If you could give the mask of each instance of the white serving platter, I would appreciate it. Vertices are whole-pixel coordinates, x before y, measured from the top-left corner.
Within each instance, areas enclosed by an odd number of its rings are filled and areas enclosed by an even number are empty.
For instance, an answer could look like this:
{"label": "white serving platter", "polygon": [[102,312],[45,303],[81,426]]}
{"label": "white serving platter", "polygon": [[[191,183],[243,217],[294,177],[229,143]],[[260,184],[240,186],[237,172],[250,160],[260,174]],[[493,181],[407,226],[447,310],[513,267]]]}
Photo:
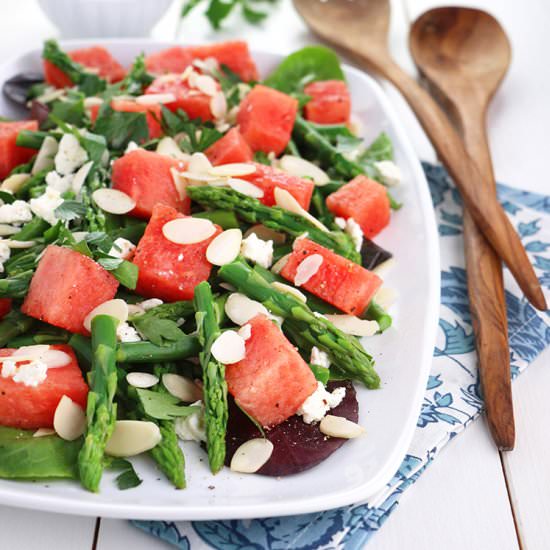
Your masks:
{"label": "white serving platter", "polygon": [[[286,478],[276,478],[237,474],[226,468],[214,477],[210,474],[204,452],[193,442],[184,443],[188,489],[175,491],[147,457],[138,457],[134,463],[143,483],[136,489],[119,491],[113,482],[114,474],[105,472],[99,494],[92,494],[82,489],[78,483],[69,481],[23,482],[0,480],[0,504],[72,514],[141,519],[209,520],[265,517],[315,512],[366,500],[382,489],[395,473],[406,453],[414,431],[429,373],[436,332],[439,306],[439,255],[437,231],[428,186],[420,164],[397,116],[378,84],[369,75],[346,66],[345,73],[351,91],[353,111],[364,127],[363,137],[371,141],[383,130],[389,134],[394,144],[396,161],[403,174],[403,184],[392,192],[405,206],[392,214],[391,224],[374,240],[394,253],[395,265],[384,277],[386,285],[397,291],[397,304],[391,309],[395,325],[382,335],[364,339],[367,349],[373,353],[382,382],[380,390],[370,391],[356,384],[361,425],[366,428],[366,435],[350,441],[320,465],[306,472]],[[101,41],[125,67],[142,51],[148,53],[174,45],[166,42],[124,39]],[[23,54],[0,67],[0,83],[19,72],[41,70],[40,52],[35,50]],[[284,56],[254,50],[253,54],[262,75],[267,75]],[[0,116],[17,115],[9,103],[0,96]],[[61,44],[69,49],[92,44],[84,41],[74,41]]]}

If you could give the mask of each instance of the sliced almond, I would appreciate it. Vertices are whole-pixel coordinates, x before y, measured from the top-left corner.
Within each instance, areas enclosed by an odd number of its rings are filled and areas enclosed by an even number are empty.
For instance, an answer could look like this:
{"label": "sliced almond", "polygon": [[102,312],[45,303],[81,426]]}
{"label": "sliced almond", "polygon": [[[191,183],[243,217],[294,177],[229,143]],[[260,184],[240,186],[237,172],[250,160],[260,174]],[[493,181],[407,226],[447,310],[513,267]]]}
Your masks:
{"label": "sliced almond", "polygon": [[325,318],[333,324],[338,329],[347,334],[363,337],[366,336],[371,336],[377,333],[379,329],[379,324],[375,321],[364,320],[355,316],[342,314],[325,314]]}
{"label": "sliced almond", "polygon": [[274,447],[272,442],[266,439],[260,438],[256,438],[248,441],[239,446],[232,457],[230,466],[231,470],[241,473],[255,473],[269,460],[273,452]]}
{"label": "sliced almond", "polygon": [[239,177],[248,175],[252,174],[256,171],[256,167],[251,163],[230,163],[228,164],[220,165],[212,167],[208,172],[212,175],[220,177]]}
{"label": "sliced almond", "polygon": [[141,305],[137,304],[128,304],[128,316],[131,317],[142,315],[145,313],[145,310]]}
{"label": "sliced almond", "polygon": [[107,455],[118,457],[127,457],[137,455],[152,449],[160,442],[162,438],[160,430],[156,423],[147,421],[125,420],[117,420],[113,432],[106,445],[105,451]]}
{"label": "sliced almond", "polygon": [[31,173],[33,175],[48,168],[53,168],[54,164],[54,158],[58,150],[58,143],[52,136],[46,136],[41,145],[32,168]]}
{"label": "sliced almond", "polygon": [[169,393],[182,401],[191,403],[196,401],[202,399],[202,392],[193,381],[180,375],[172,373],[167,373],[162,376],[162,383]]}
{"label": "sliced almond", "polygon": [[289,285],[276,281],[270,284],[272,287],[279,291],[290,295],[302,302],[305,303],[307,302],[307,298],[302,292],[295,288]]}
{"label": "sliced almond", "polygon": [[68,365],[72,362],[72,357],[68,354],[61,350],[49,349],[43,353],[40,358],[47,365],[48,369],[59,368],[64,367]]}
{"label": "sliced almond", "polygon": [[283,233],[275,231],[261,224],[256,224],[248,229],[244,234],[244,238],[248,237],[250,234],[254,233],[259,238],[265,241],[272,240],[276,244],[284,244],[286,241],[286,235]]}
{"label": "sliced almond", "polygon": [[84,433],[86,426],[86,416],[83,409],[71,399],[67,396],[63,395],[58,404],[54,414],[53,425],[56,433],[63,439],[68,441],[72,441],[78,438]]}
{"label": "sliced almond", "polygon": [[294,280],[294,284],[297,286],[301,286],[305,284],[317,273],[323,262],[323,257],[319,254],[312,254],[304,259],[298,266],[296,270],[296,274]]}
{"label": "sliced almond", "polygon": [[54,429],[48,428],[39,428],[33,433],[33,437],[43,437],[53,435],[56,433]]}
{"label": "sliced almond", "polygon": [[86,330],[91,331],[91,323],[93,318],[98,315],[108,315],[118,319],[120,323],[126,322],[128,318],[128,305],[123,299],[111,299],[97,306],[85,317],[83,325]]}
{"label": "sliced almond", "polygon": [[397,294],[394,288],[388,287],[381,287],[372,298],[376,301],[376,303],[385,309],[389,308],[396,301]]}
{"label": "sliced almond", "polygon": [[327,184],[330,180],[329,176],[324,171],[314,164],[302,158],[291,155],[284,155],[280,160],[279,165],[282,170],[290,174],[298,177],[311,178],[317,186],[322,186]]}
{"label": "sliced almond", "polygon": [[377,266],[373,269],[372,268],[372,272],[377,274],[377,275],[381,276],[391,269],[395,264],[395,260],[394,258],[390,258],[385,261]]}
{"label": "sliced almond", "polygon": [[333,437],[349,439],[355,438],[361,436],[365,431],[363,427],[345,418],[332,415],[326,415],[321,421],[319,425],[320,431],[324,434]]}
{"label": "sliced almond", "polygon": [[80,192],[91,169],[93,165],[93,161],[89,161],[78,169],[74,176],[72,183],[72,188],[74,192],[78,195]]}
{"label": "sliced almond", "polygon": [[204,183],[208,183],[218,181],[219,177],[205,173],[199,172],[192,172],[188,170],[179,173],[181,177],[183,177],[188,180],[195,182]]}
{"label": "sliced almond", "polygon": [[201,92],[209,96],[214,96],[218,91],[218,87],[216,82],[211,76],[207,75],[199,75],[193,79],[193,87],[197,88]]}
{"label": "sliced almond", "polygon": [[291,193],[283,189],[276,187],[274,191],[274,196],[276,205],[288,211],[301,216],[308,220],[314,226],[324,231],[329,232],[328,228],[303,208],[293,196]]}
{"label": "sliced almond", "polygon": [[211,97],[210,104],[210,109],[212,116],[216,119],[224,119],[227,113],[227,102],[224,94],[221,90]]}
{"label": "sliced almond", "polygon": [[126,380],[129,385],[138,388],[146,389],[155,386],[159,382],[159,378],[151,373],[143,372],[131,372],[126,375]]}
{"label": "sliced almond", "polygon": [[224,231],[213,239],[206,251],[206,257],[209,262],[217,266],[221,266],[231,262],[236,259],[239,254],[242,240],[242,232],[238,227]]}
{"label": "sliced almond", "polygon": [[176,244],[192,244],[204,241],[213,235],[216,231],[216,227],[210,220],[190,217],[177,218],[168,222],[163,225],[162,230],[164,237],[168,240]]}
{"label": "sliced almond", "polygon": [[290,253],[283,256],[271,267],[271,271],[276,274],[280,273],[287,263],[291,255]]}
{"label": "sliced almond", "polygon": [[90,96],[92,97],[88,97],[84,98],[84,106],[86,109],[90,109],[91,107],[100,106],[103,104],[103,99],[99,97],[98,97]]}
{"label": "sliced almond", "polygon": [[176,101],[176,96],[172,93],[161,93],[157,94],[146,94],[136,97],[135,100],[136,103],[142,105],[154,105],[159,104],[170,103]]}
{"label": "sliced almond", "polygon": [[187,197],[186,191],[187,181],[174,167],[170,167],[170,171],[174,185],[179,196],[182,201]]}
{"label": "sliced almond", "polygon": [[257,315],[261,314],[269,316],[269,313],[265,306],[259,302],[251,299],[240,293],[231,293],[225,304],[225,311],[230,320],[234,323],[240,326],[245,324]]}
{"label": "sliced almond", "polygon": [[25,173],[18,173],[10,176],[5,179],[0,186],[0,190],[9,192],[13,194],[17,192],[29,178],[31,174]]}
{"label": "sliced almond", "polygon": [[92,198],[99,207],[106,212],[119,215],[126,214],[135,208],[136,204],[133,198],[121,191],[115,189],[105,188],[95,190],[92,194]]}
{"label": "sliced almond", "polygon": [[6,224],[0,224],[0,237],[9,236],[13,235],[19,232],[22,229]]}
{"label": "sliced almond", "polygon": [[30,357],[33,359],[41,359],[44,354],[45,353],[50,350],[50,346],[46,344],[37,344],[35,345],[23,346],[17,349],[12,353],[12,357],[18,357],[18,361],[22,361],[21,357]]}
{"label": "sliced almond", "polygon": [[227,180],[227,184],[231,189],[235,191],[251,197],[259,199],[264,196],[264,191],[257,186],[245,180],[240,179],[236,178],[231,178]]}
{"label": "sliced almond", "polygon": [[161,139],[157,145],[156,150],[157,153],[166,156],[185,162],[187,162],[190,160],[190,156],[182,151],[179,147],[176,141],[171,137],[166,136]]}
{"label": "sliced almond", "polygon": [[246,353],[245,342],[244,338],[235,331],[231,330],[227,330],[220,335],[213,343],[211,347],[211,353],[215,359],[224,364],[234,364],[244,359]]}
{"label": "sliced almond", "polygon": [[11,249],[24,249],[33,247],[36,243],[35,241],[25,241],[11,240],[8,240],[4,241],[8,246]]}

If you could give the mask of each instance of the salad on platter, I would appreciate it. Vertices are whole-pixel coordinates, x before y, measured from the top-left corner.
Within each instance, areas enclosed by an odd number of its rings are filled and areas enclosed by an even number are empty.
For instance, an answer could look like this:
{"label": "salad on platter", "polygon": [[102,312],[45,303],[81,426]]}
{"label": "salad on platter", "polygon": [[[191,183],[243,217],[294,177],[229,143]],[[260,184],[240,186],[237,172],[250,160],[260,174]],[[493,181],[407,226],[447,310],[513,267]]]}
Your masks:
{"label": "salad on platter", "polygon": [[238,41],[201,46],[177,46],[138,57],[127,70],[101,45],[65,52],[51,39],[43,47],[43,77],[16,76],[4,83],[3,94],[29,108],[28,120],[0,120],[0,478],[25,480],[74,479],[89,491],[98,492],[104,469],[118,470],[117,485],[126,490],[142,483],[129,458],[144,453],[177,489],[185,489],[185,450],[188,445],[200,445],[213,475],[226,466],[237,474],[291,475],[316,466],[352,438],[368,437],[361,426],[354,384],[376,390],[380,385],[368,340],[391,327],[392,290],[383,286],[381,275],[392,255],[372,241],[390,222],[391,212],[401,207],[388,191],[401,180],[389,137],[382,132],[373,143],[364,143],[351,111],[350,94],[337,56],[326,47],[310,46],[291,54],[262,81],[246,43]]}

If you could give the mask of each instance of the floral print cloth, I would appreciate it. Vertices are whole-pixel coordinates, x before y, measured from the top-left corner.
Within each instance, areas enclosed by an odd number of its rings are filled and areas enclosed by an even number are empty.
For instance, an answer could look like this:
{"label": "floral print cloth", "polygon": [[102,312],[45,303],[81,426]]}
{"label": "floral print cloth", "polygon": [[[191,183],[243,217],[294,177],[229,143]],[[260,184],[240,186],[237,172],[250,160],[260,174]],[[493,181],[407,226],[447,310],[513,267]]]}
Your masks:
{"label": "floral print cloth", "polygon": [[[479,416],[483,408],[476,365],[475,343],[471,322],[464,265],[462,233],[462,209],[460,196],[443,167],[425,163],[424,167],[436,212],[441,245],[441,303],[439,327],[432,367],[416,431],[409,450],[400,467],[388,485],[368,502],[318,513],[288,517],[251,520],[175,522],[135,521],[136,526],[174,545],[181,550],[211,548],[227,550],[282,550],[361,549],[398,504],[401,494],[412,485],[448,442]],[[521,237],[546,292],[550,288],[550,197],[518,190],[504,185],[498,185],[499,198]],[[527,302],[506,269],[505,282],[511,356],[511,373],[514,378],[550,343],[550,311],[538,312]]]}

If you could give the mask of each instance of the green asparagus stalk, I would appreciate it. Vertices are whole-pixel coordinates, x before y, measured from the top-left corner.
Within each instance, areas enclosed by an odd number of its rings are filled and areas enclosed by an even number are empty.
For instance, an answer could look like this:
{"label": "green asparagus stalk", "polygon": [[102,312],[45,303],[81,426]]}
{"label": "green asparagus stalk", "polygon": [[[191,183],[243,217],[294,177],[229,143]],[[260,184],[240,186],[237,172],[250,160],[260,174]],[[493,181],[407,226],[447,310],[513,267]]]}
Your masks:
{"label": "green asparagus stalk", "polygon": [[24,298],[27,293],[30,282],[33,275],[33,270],[29,270],[17,274],[12,277],[9,277],[4,279],[0,279],[0,297],[5,298],[12,298],[19,299]]}
{"label": "green asparagus stalk", "polygon": [[43,219],[36,216],[29,222],[24,225],[21,230],[14,234],[10,239],[22,241],[27,241],[35,239],[41,237],[44,233],[51,225]]}
{"label": "green asparagus stalk", "polygon": [[5,347],[8,342],[14,338],[23,334],[30,330],[34,323],[34,319],[23,314],[18,310],[13,310],[6,315],[0,323],[0,347]]}
{"label": "green asparagus stalk", "polygon": [[273,230],[285,232],[293,237],[297,237],[306,233],[310,239],[357,263],[361,264],[361,256],[355,249],[352,241],[347,234],[340,232],[328,232],[321,230],[303,217],[278,207],[270,207],[266,206],[256,199],[226,188],[207,186],[189,186],[186,190],[191,199],[205,206],[234,211],[239,217],[249,223],[260,223]]}
{"label": "green asparagus stalk", "polygon": [[199,212],[191,214],[194,217],[207,219],[218,225],[225,230],[233,228],[239,228],[239,224],[234,212],[225,210],[211,210],[207,211]]}
{"label": "green asparagus stalk", "polygon": [[44,140],[49,134],[49,132],[41,131],[21,130],[18,134],[16,140],[16,145],[22,147],[34,149],[40,149],[41,145]]}
{"label": "green asparagus stalk", "polygon": [[285,324],[305,341],[328,353],[334,366],[342,373],[365,384],[369,388],[374,389],[379,387],[380,379],[374,369],[374,358],[364,350],[357,339],[342,332],[326,319],[315,315],[308,306],[296,298],[286,293],[279,292],[245,262],[237,258],[234,262],[222,266],[219,271],[219,276],[226,281],[251,298],[261,302],[269,310],[274,314],[285,318]]}
{"label": "green asparagus stalk", "polygon": [[392,318],[390,314],[386,312],[384,308],[375,302],[376,301],[372,299],[364,315],[365,319],[377,321],[379,328],[380,332],[383,332],[389,328],[392,324]]}
{"label": "green asparagus stalk", "polygon": [[182,451],[179,445],[177,435],[175,431],[175,425],[173,420],[161,420],[156,422],[158,423],[162,438],[160,442],[149,452],[161,470],[177,489],[184,489],[186,486],[185,473],[185,459]]}
{"label": "green asparagus stalk", "polygon": [[92,366],[90,374],[90,385],[91,389],[88,395],[87,410],[87,427],[84,443],[78,457],[79,474],[82,485],[93,493],[98,491],[103,469],[103,458],[106,444],[114,429],[116,418],[116,405],[113,401],[117,386],[116,355],[116,349],[117,343],[116,330],[119,320],[107,315],[98,315],[92,319],[92,349],[93,353]]}
{"label": "green asparagus stalk", "polygon": [[121,363],[145,363],[171,361],[178,360],[197,355],[200,350],[200,346],[196,337],[187,335],[185,337],[171,344],[163,346],[158,346],[146,341],[126,343],[121,343],[118,348],[116,355],[117,361]]}
{"label": "green asparagus stalk", "polygon": [[228,415],[227,392],[227,385],[225,379],[225,366],[214,358],[211,354],[211,345],[221,333],[217,322],[212,292],[209,283],[204,281],[195,288],[194,297],[194,302],[196,313],[196,320],[202,351],[198,354],[203,371],[203,389],[205,412],[206,441],[210,467],[212,472],[216,473],[223,467],[226,453],[226,445],[225,440]]}

